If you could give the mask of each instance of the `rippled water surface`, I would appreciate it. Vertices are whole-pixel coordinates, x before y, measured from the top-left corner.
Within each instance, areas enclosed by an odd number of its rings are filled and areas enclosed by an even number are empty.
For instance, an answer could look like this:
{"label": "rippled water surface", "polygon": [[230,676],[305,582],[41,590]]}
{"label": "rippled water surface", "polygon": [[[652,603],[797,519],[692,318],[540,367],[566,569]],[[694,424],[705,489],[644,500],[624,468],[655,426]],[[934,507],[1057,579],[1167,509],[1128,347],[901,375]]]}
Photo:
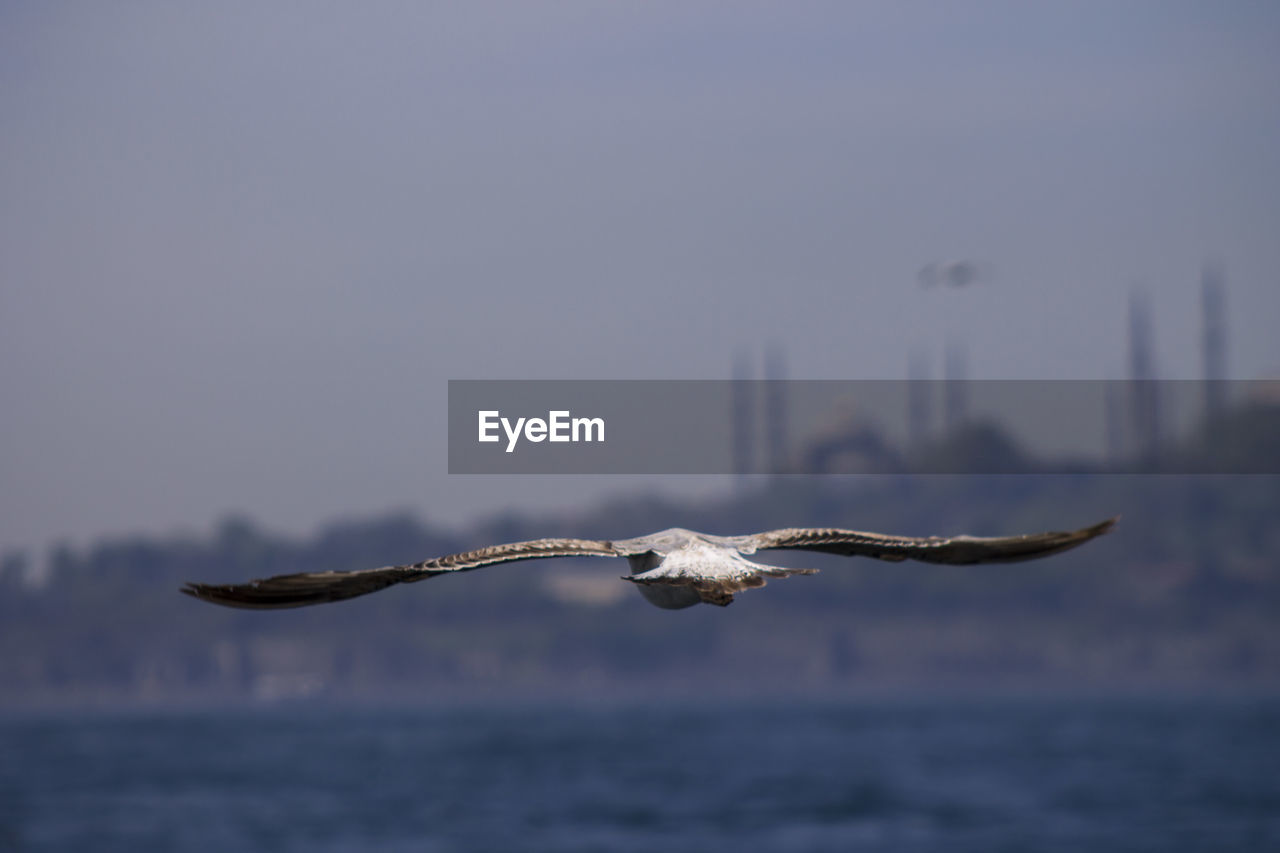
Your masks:
{"label": "rippled water surface", "polygon": [[1280,702],[1274,699],[1188,700],[980,700],[583,706],[574,703],[392,711],[279,707],[261,711],[8,715],[0,718],[0,850],[63,851],[425,851],[1006,850],[1173,851],[1280,848]]}

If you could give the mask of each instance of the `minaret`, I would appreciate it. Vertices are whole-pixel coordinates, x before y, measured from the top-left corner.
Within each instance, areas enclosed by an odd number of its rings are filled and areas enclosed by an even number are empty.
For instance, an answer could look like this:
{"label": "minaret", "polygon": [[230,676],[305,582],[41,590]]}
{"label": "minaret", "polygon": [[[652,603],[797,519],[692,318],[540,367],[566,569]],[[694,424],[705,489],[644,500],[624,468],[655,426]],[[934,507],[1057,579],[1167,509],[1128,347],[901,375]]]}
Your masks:
{"label": "minaret", "polygon": [[964,425],[967,418],[968,397],[967,378],[967,358],[965,349],[960,343],[948,342],[944,355],[944,415],[945,427],[948,435],[953,434]]}
{"label": "minaret", "polygon": [[1221,413],[1225,405],[1226,375],[1225,288],[1222,268],[1216,263],[1205,263],[1202,273],[1202,346],[1204,393],[1204,418],[1209,421]]}
{"label": "minaret", "polygon": [[785,357],[781,346],[772,343],[765,351],[765,435],[769,472],[775,475],[787,473],[789,466],[787,422],[786,375]]}
{"label": "minaret", "polygon": [[1129,447],[1140,459],[1154,455],[1159,443],[1159,403],[1155,369],[1149,304],[1144,294],[1135,289],[1130,292],[1129,314],[1130,436]]}
{"label": "minaret", "polygon": [[908,363],[907,419],[909,450],[913,450],[923,447],[928,440],[933,427],[933,400],[932,396],[933,384],[931,380],[927,356],[917,351],[912,353]]}
{"label": "minaret", "polygon": [[755,456],[755,437],[757,414],[756,387],[749,353],[740,349],[735,355],[732,369],[731,402],[732,465],[739,486],[745,483],[745,476],[754,472]]}
{"label": "minaret", "polygon": [[1114,470],[1118,469],[1126,455],[1122,387],[1120,382],[1109,380],[1104,383],[1104,407],[1106,454],[1106,466]]}

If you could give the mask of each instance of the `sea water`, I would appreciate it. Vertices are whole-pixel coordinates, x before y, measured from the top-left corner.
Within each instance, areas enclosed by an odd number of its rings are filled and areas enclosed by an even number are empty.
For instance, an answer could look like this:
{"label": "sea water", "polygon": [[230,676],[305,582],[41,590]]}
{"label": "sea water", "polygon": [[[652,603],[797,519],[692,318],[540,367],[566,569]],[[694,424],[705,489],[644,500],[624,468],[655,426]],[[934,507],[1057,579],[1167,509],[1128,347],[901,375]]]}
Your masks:
{"label": "sea water", "polygon": [[447,708],[383,709],[288,705],[253,710],[18,713],[0,714],[0,850],[37,851],[843,851],[1161,851],[1280,850],[1280,701],[1273,698],[1196,699],[932,699],[913,700],[479,703]]}

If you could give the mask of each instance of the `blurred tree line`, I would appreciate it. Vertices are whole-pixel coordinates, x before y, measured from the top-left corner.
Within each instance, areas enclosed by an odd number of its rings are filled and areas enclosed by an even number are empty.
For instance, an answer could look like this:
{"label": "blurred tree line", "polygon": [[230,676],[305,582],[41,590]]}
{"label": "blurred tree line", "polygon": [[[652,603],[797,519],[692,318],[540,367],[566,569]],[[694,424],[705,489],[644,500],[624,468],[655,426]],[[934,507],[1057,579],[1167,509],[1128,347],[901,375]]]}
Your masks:
{"label": "blurred tree line", "polygon": [[[438,528],[409,515],[335,522],[304,540],[275,535],[245,518],[226,518],[209,536],[121,537],[81,550],[55,547],[42,580],[33,584],[27,554],[0,557],[0,695],[4,704],[154,701],[240,701],[322,696],[345,700],[444,699],[476,692],[520,695],[670,691],[831,691],[986,687],[1133,688],[1276,687],[1280,682],[1280,475],[1145,475],[1011,473],[1006,475],[873,475],[779,478],[754,483],[732,498],[700,503],[631,495],[572,514],[506,515],[460,530]],[[624,538],[674,526],[727,534],[790,526],[834,526],[894,533],[999,535],[1083,526],[1113,515],[1123,517],[1112,535],[1043,561],[982,567],[942,567],[779,552],[768,561],[821,568],[821,575],[772,582],[766,590],[744,592],[729,609],[655,610],[621,580],[626,563],[585,558],[527,562],[438,578],[338,604],[284,611],[241,611],[212,606],[178,594],[183,581],[229,582],[297,571],[346,570],[409,562],[493,543],[545,537]],[[1214,427],[1232,431],[1229,449],[1207,432],[1180,453],[1240,453],[1274,446],[1274,433],[1252,416]],[[989,454],[1003,445],[989,434],[974,443]]]}

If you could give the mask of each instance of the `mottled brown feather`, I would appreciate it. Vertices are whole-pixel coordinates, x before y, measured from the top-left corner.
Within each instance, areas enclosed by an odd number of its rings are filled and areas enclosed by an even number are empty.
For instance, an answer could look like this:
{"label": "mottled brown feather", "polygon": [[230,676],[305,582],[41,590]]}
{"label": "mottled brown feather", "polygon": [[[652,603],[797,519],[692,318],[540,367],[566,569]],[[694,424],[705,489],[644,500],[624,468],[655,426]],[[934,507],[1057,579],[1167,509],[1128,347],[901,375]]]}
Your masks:
{"label": "mottled brown feather", "polygon": [[582,556],[619,556],[619,552],[607,541],[568,539],[541,539],[467,551],[412,564],[344,572],[334,571],[288,574],[236,584],[223,585],[188,583],[180,591],[202,600],[233,607],[252,609],[276,609],[297,607],[343,600],[371,593],[398,583],[411,583],[446,573],[466,571],[506,562],[557,557]]}
{"label": "mottled brown feather", "polygon": [[862,556],[895,562],[908,559],[925,562],[947,564],[970,564],[1029,560],[1073,548],[1109,531],[1118,519],[1112,518],[1092,526],[1073,531],[1059,531],[1004,537],[905,537],[838,529],[816,528],[794,528],[770,531],[754,536],[758,549],[797,549],[848,556]]}

